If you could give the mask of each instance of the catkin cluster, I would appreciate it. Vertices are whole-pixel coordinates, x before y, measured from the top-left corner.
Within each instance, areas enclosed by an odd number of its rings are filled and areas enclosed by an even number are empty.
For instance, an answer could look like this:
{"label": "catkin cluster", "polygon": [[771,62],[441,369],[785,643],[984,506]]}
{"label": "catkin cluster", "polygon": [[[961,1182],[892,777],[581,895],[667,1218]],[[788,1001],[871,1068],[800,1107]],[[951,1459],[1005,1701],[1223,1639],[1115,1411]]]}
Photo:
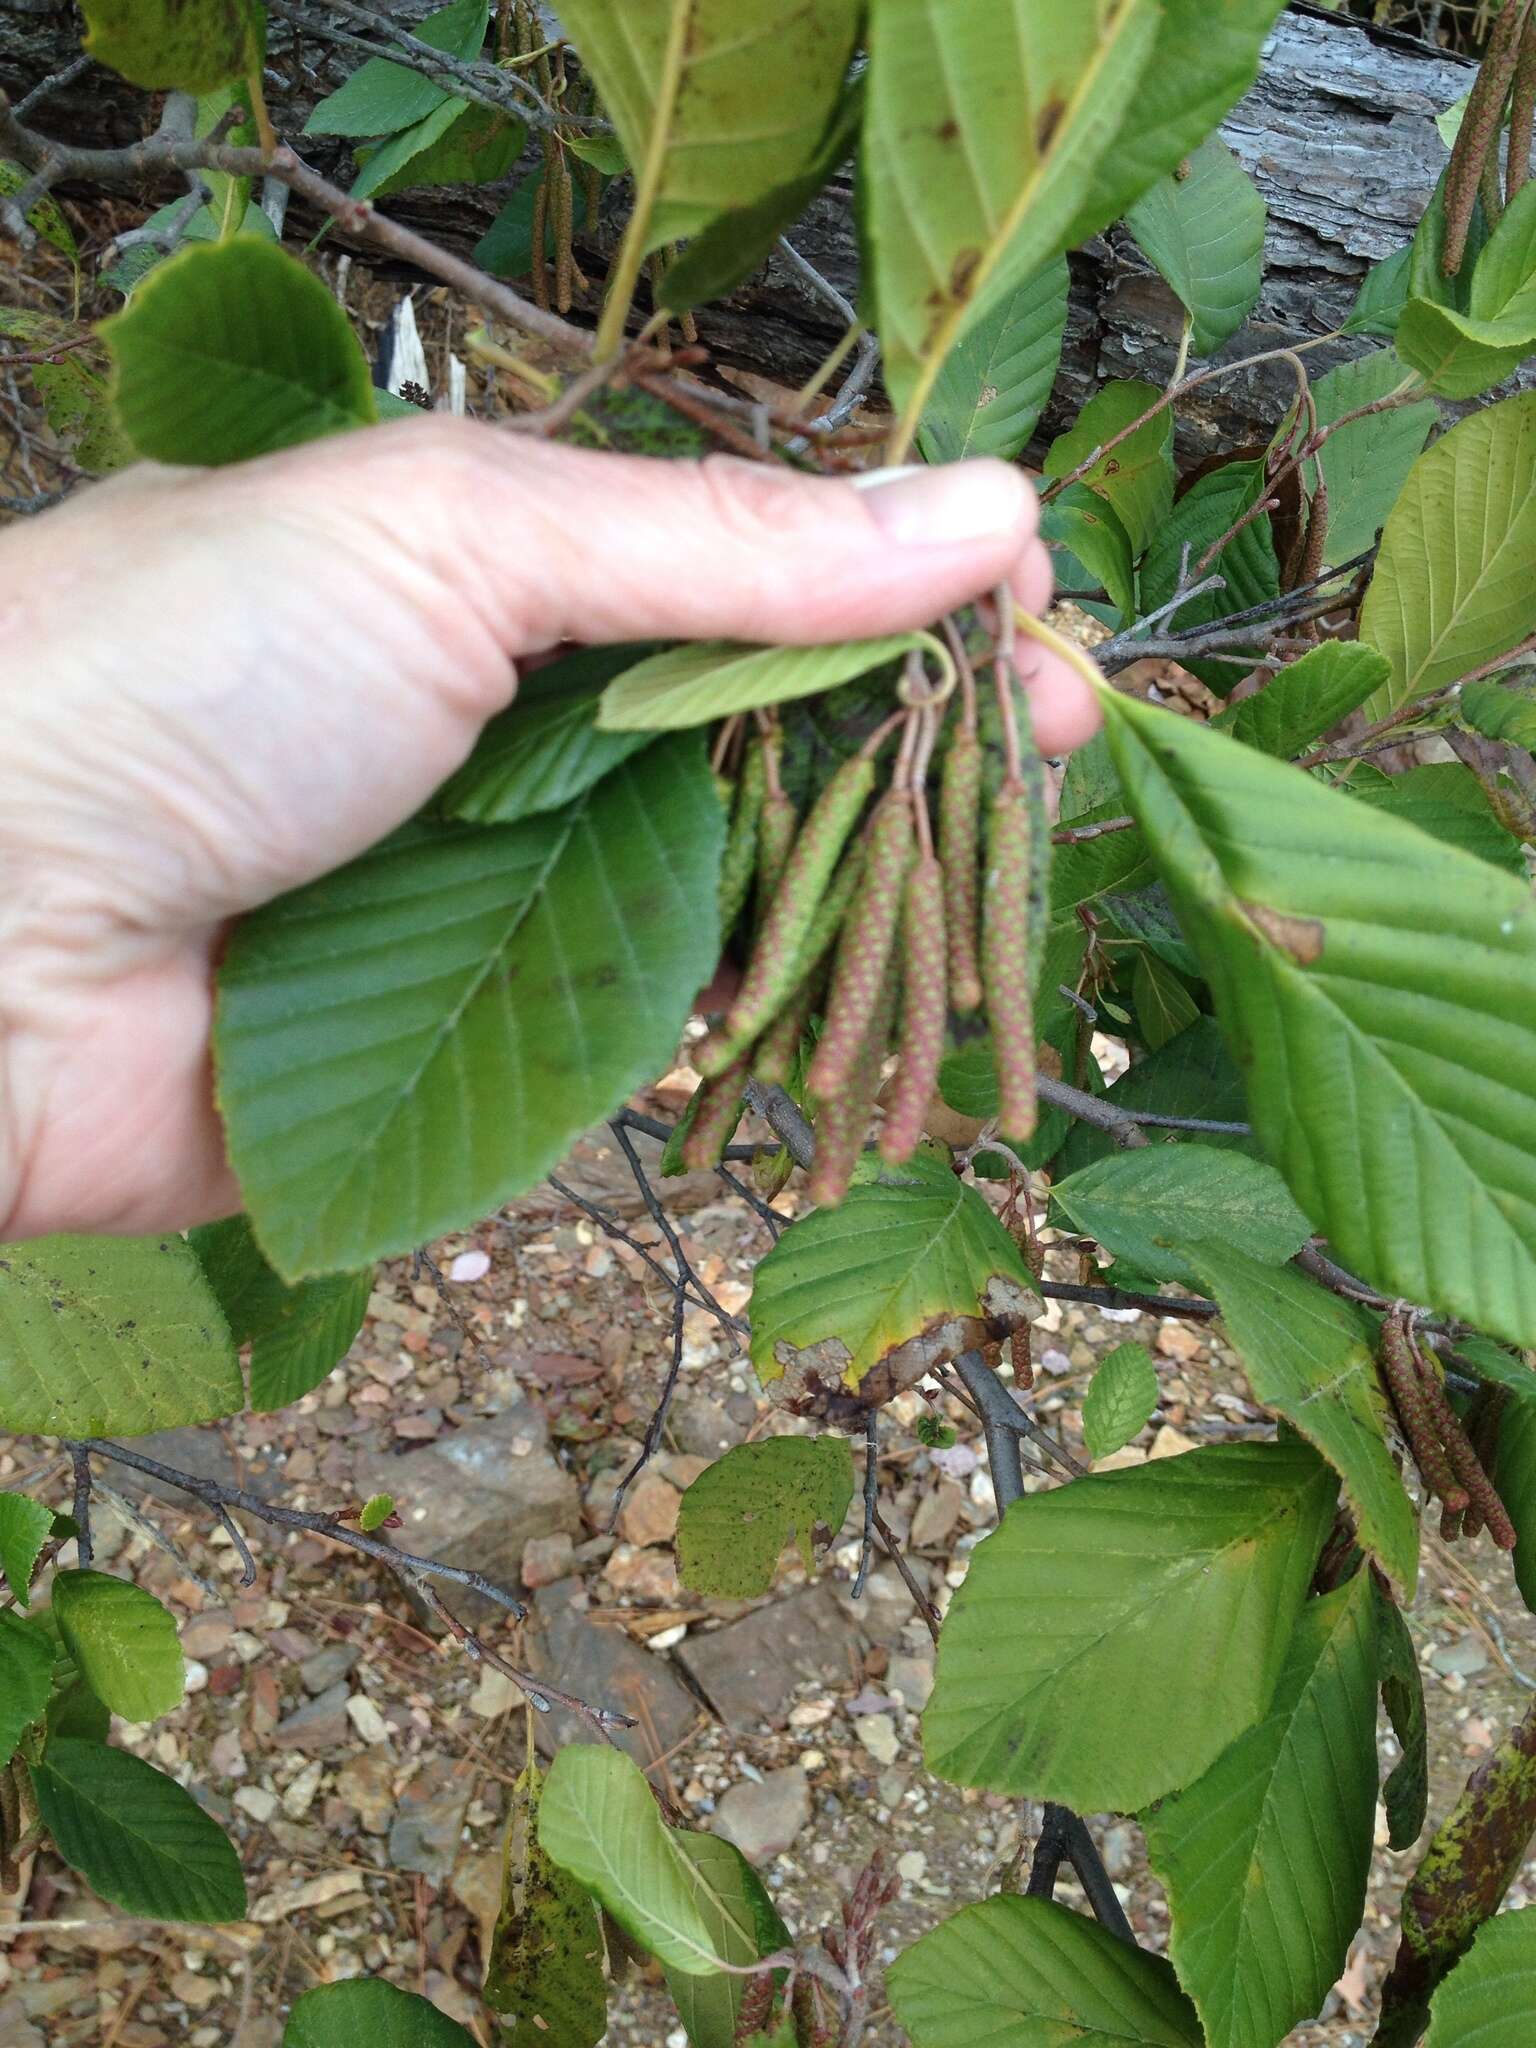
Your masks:
{"label": "catkin cluster", "polygon": [[808,1189],[817,1204],[835,1204],[845,1195],[883,1096],[879,1151],[886,1163],[899,1166],[917,1150],[936,1091],[951,1019],[985,1009],[998,1067],[1001,1128],[1020,1142],[1032,1136],[1036,1115],[1034,998],[1044,934],[1049,845],[1041,788],[1015,774],[987,797],[984,747],[967,721],[945,753],[939,784],[937,844],[930,837],[926,792],[902,764],[886,787],[869,749],[841,764],[803,818],[779,785],[776,737],[770,732],[750,740],[730,789],[731,819],[720,884],[722,930],[746,927],[745,966],[737,994],[696,1058],[704,1082],[690,1110],[680,1163],[697,1169],[717,1164],[742,1115],[746,1080],[796,1086],[815,1113],[816,1155]]}
{"label": "catkin cluster", "polygon": [[1405,1440],[1417,1466],[1427,1495],[1441,1503],[1440,1534],[1446,1542],[1477,1535],[1485,1526],[1496,1547],[1514,1549],[1517,1535],[1488,1472],[1496,1457],[1498,1425],[1505,1398],[1502,1389],[1485,1385],[1474,1399],[1465,1424],[1450,1402],[1439,1366],[1419,1345],[1409,1315],[1395,1310],[1384,1317],[1381,1327],[1379,1365]]}

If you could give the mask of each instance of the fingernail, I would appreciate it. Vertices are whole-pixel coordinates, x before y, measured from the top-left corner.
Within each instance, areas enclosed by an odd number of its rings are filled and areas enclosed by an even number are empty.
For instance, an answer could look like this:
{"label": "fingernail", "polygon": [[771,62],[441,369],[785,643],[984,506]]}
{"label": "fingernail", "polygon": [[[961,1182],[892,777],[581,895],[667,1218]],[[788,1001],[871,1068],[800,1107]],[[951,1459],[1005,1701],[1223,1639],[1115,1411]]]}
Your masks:
{"label": "fingernail", "polygon": [[1016,530],[1022,521],[1027,487],[1022,477],[1006,464],[988,460],[931,467],[905,466],[867,472],[851,480],[868,497],[870,514],[893,544],[904,547],[950,546],[990,539]]}

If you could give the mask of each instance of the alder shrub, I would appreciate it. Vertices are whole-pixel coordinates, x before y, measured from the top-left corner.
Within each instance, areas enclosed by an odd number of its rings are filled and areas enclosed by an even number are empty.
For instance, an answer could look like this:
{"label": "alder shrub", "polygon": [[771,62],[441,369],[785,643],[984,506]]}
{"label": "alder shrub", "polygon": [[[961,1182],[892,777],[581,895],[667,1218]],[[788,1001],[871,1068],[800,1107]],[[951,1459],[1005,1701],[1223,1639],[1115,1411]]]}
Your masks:
{"label": "alder shrub", "polygon": [[[354,188],[338,191],[274,136],[261,98],[262,12],[250,0],[83,0],[91,55],[170,99],[134,162],[200,174],[107,273],[125,304],[97,329],[3,313],[76,466],[228,462],[392,415],[340,310],[255,203],[264,177],[449,284],[496,325],[473,344],[523,402],[508,428],[683,455],[717,443],[812,468],[1023,453],[1053,391],[1074,246],[1120,222],[1184,305],[1186,349],[1173,387],[1108,382],[1046,451],[1040,497],[1061,580],[1105,626],[1103,673],[1171,654],[1227,703],[1206,722],[1121,692],[1094,672],[1106,730],[1068,763],[1054,820],[1019,678],[1051,632],[995,593],[925,632],[813,650],[713,645],[573,652],[536,676],[420,816],[346,869],[241,923],[219,974],[217,1082],[246,1213],[179,1239],[46,1239],[0,1257],[0,1426],[64,1440],[75,1466],[74,1514],[0,1494],[0,1852],[43,1841],[104,1898],[138,1916],[227,1922],[247,1907],[236,1851],[190,1791],[110,1742],[110,1715],[144,1723],[178,1705],[184,1673],[172,1618],[146,1591],[90,1566],[92,1459],[155,1470],[134,1435],[292,1403],[325,1379],[361,1325],[373,1263],[474,1223],[548,1175],[577,1134],[605,1117],[641,1175],[626,1098],[664,1068],[723,951],[741,972],[696,1056],[704,1078],[661,1169],[724,1167],[759,1205],[806,1170],[810,1200],[755,1271],[748,1344],[768,1398],[820,1428],[734,1449],[687,1490],[678,1538],[683,1582],[701,1596],[763,1595],[791,1538],[807,1559],[845,1521],[865,1440],[869,1554],[879,1411],[910,1385],[976,1409],[1002,1513],[941,1623],[924,1755],[938,1778],[1045,1805],[1033,1865],[924,1933],[885,1972],[887,1998],[915,2048],[1084,2042],[1270,2048],[1325,2001],[1361,1922],[1379,1790],[1396,1853],[1413,1855],[1426,1823],[1425,1706],[1408,1629],[1423,1524],[1507,1551],[1521,1594],[1536,1602],[1536,694],[1536,395],[1495,393],[1536,347],[1536,16],[1507,0],[1418,233],[1365,279],[1344,364],[1315,379],[1294,349],[1295,396],[1267,446],[1176,469],[1174,415],[1259,296],[1265,207],[1215,127],[1253,81],[1280,0],[562,0],[559,34],[528,7],[455,0],[317,107],[309,130],[355,144]],[[803,2048],[865,2039],[886,1876],[871,1868],[834,1929],[786,1928],[759,1876],[729,1842],[689,1830],[607,1733],[622,1717],[586,1701],[591,1736],[519,1780],[485,2005],[507,2041],[594,2048],[615,1945],[654,1957],[697,2048]],[[1031,1419],[1029,1326],[1041,1313],[1047,1225],[1100,1299],[1221,1323],[1272,1426],[1260,1438],[1088,1474]],[[1513,2048],[1536,2037],[1536,1915],[1494,1916],[1536,1824],[1532,1717],[1498,1742],[1409,1878],[1378,2042]],[[753,272],[833,176],[853,167],[864,248],[862,323],[799,400],[756,408],[711,378],[689,316]],[[389,1498],[304,1513],[171,1472],[226,1528],[308,1527],[379,1560],[432,1601],[471,1654],[516,1669],[451,1613],[453,1582],[486,1582],[395,1547]],[[425,1999],[363,1980],[310,1991],[286,2020],[289,2048],[467,2043]],[[112,171],[51,142],[45,97],[27,119],[0,105],[7,224],[74,248],[50,185]],[[372,209],[396,188],[503,179],[538,145],[471,269]],[[1081,1814],[1135,1815],[1169,1904],[1168,1956],[1137,1946]],[[1095,1459],[1128,1443],[1156,1404],[1154,1361],[1131,1343],[1102,1362],[1081,1417]],[[943,1105],[981,1135],[959,1154],[932,1135]],[[1378,1698],[1402,1757],[1378,1788]],[[862,411],[876,340],[890,415]],[[1096,1033],[1122,1042],[1130,1062],[1106,1085]],[[1094,1917],[1052,1897],[1070,1861]],[[520,330],[553,349],[558,374],[522,360]],[[674,1332],[697,1284],[677,1251]],[[1052,1480],[1023,1491],[1021,1437]],[[734,1142],[748,1105],[775,1141]],[[564,1694],[519,1673],[537,1709]]]}

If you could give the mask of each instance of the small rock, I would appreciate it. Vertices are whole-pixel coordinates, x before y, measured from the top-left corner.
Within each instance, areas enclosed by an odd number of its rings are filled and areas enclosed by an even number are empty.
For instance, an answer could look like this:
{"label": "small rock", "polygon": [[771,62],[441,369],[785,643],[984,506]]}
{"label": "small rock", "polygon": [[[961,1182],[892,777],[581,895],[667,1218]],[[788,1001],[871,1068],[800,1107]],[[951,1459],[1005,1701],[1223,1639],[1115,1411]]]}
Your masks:
{"label": "small rock", "polygon": [[329,1871],[292,1889],[257,1899],[250,1909],[249,1917],[259,1924],[273,1924],[293,1914],[313,1910],[349,1893],[364,1891],[363,1871],[353,1868]]}
{"label": "small rock", "polygon": [[926,1874],[927,1864],[926,1853],[915,1850],[904,1853],[897,1861],[897,1873],[904,1882],[911,1884],[919,1883]]}
{"label": "small rock", "polygon": [[[564,1581],[541,1592],[535,1601],[542,1627],[527,1638],[530,1668],[581,1698],[636,1716],[639,1725],[618,1732],[616,1740],[645,1769],[678,1747],[695,1724],[700,1711],[696,1700],[674,1674],[667,1656],[653,1656],[633,1643],[621,1629],[599,1627],[589,1622],[572,1597],[582,1592],[578,1581]],[[591,1740],[590,1726],[568,1710],[555,1706],[549,1713],[535,1715],[536,1741],[546,1757],[568,1742]]]}
{"label": "small rock", "polygon": [[322,1754],[346,1744],[349,1735],[347,1687],[343,1681],[332,1686],[282,1720],[272,1732],[271,1740],[275,1746],[305,1754]]}
{"label": "small rock", "polygon": [[0,2040],[6,2044],[6,2048],[45,2048],[43,2036],[30,2024],[19,1997],[12,1996],[0,1999]]}
{"label": "small rock", "polygon": [[639,1547],[669,1543],[676,1531],[681,1501],[679,1491],[656,1471],[649,1469],[641,1473],[626,1497],[619,1521],[619,1531],[625,1540]]}
{"label": "small rock", "polygon": [[1134,1838],[1130,1829],[1124,1825],[1108,1828],[1101,1837],[1100,1850],[1106,1871],[1112,1880],[1124,1880],[1129,1877],[1132,1865]]}
{"label": "small rock", "polygon": [[277,1796],[269,1790],[256,1786],[241,1786],[233,1795],[233,1804],[262,1826],[270,1821],[277,1810],[279,1802]]}
{"label": "small rock", "polygon": [[187,1657],[205,1662],[223,1651],[229,1643],[234,1632],[233,1618],[227,1614],[214,1612],[194,1617],[181,1632],[181,1642],[184,1653]]}
{"label": "small rock", "polygon": [[967,1496],[960,1486],[949,1480],[944,1480],[921,1500],[912,1521],[910,1533],[910,1544],[913,1549],[922,1550],[942,1547],[953,1532]]}
{"label": "small rock", "polygon": [[306,1815],[318,1792],[323,1774],[323,1766],[317,1761],[307,1765],[284,1790],[281,1796],[281,1803],[285,1815],[289,1820],[299,1821]]}
{"label": "small rock", "polygon": [[421,1873],[436,1883],[445,1882],[458,1857],[465,1813],[471,1790],[471,1774],[447,1759],[436,1759],[426,1764],[402,1793],[388,1834],[389,1859],[395,1869]]}
{"label": "small rock", "polygon": [[675,1605],[680,1597],[676,1564],[670,1553],[654,1549],[638,1549],[623,1544],[605,1563],[603,1576],[615,1591],[633,1598],[665,1606]]}
{"label": "small rock", "polygon": [[575,1554],[572,1536],[562,1531],[551,1536],[531,1538],[524,1546],[521,1563],[521,1577],[523,1585],[531,1590],[556,1583],[574,1570]]}
{"label": "small rock", "polygon": [[[730,1729],[741,1730],[783,1723],[801,1683],[812,1679],[825,1688],[848,1682],[861,1651],[857,1630],[864,1620],[858,1607],[845,1614],[835,1594],[823,1582],[753,1612],[709,1635],[691,1634],[675,1655]],[[901,1590],[910,1612],[910,1598]]]}
{"label": "small rock", "polygon": [[927,1653],[897,1654],[892,1656],[887,1671],[885,1681],[890,1690],[898,1694],[909,1711],[919,1712],[925,1707],[933,1689],[935,1668],[935,1654],[931,1648]]}
{"label": "small rock", "polygon": [[357,1693],[346,1700],[345,1712],[361,1740],[371,1745],[389,1741],[390,1731],[389,1726],[377,1704],[367,1694]]}
{"label": "small rock", "polygon": [[1193,1360],[1201,1356],[1206,1348],[1198,1336],[1181,1323],[1167,1320],[1162,1326],[1155,1341],[1155,1348],[1163,1356],[1186,1360]]}
{"label": "small rock", "polygon": [[894,1648],[901,1642],[905,1623],[914,1613],[912,1598],[894,1565],[886,1562],[872,1571],[860,1598],[854,1601],[851,1583],[838,1582],[834,1593],[849,1618],[872,1642]]}
{"label": "small rock", "polygon": [[451,1886],[453,1894],[477,1922],[482,1962],[489,1955],[491,1942],[500,1908],[502,1884],[502,1854],[496,1850],[461,1855],[452,1875]]}
{"label": "small rock", "polygon": [[339,1772],[336,1787],[337,1796],[357,1812],[363,1829],[371,1834],[384,1834],[395,1808],[393,1785],[394,1768],[389,1759],[379,1755],[364,1754],[350,1759]]}
{"label": "small rock", "polygon": [[856,1724],[855,1731],[857,1738],[878,1764],[885,1766],[893,1765],[899,1753],[899,1742],[893,1717],[889,1714],[880,1713],[861,1718]]}
{"label": "small rock", "polygon": [[187,1970],[172,1974],[168,1986],[171,1996],[195,2011],[202,2011],[220,1996],[217,1978]]}
{"label": "small rock", "polygon": [[1157,1430],[1148,1452],[1149,1460],[1154,1461],[1174,1456],[1196,1448],[1195,1440],[1169,1425],[1165,1424]]}
{"label": "small rock", "polygon": [[470,1250],[459,1254],[453,1260],[449,1269],[449,1278],[455,1282],[471,1282],[481,1279],[490,1271],[490,1256],[482,1250]]}
{"label": "small rock", "polygon": [[525,1696],[517,1684],[504,1673],[489,1665],[482,1668],[478,1684],[468,1703],[470,1712],[487,1719],[494,1719],[524,1704]]}
{"label": "small rock", "polygon": [[678,1489],[683,1492],[716,1461],[708,1457],[683,1453],[661,1453],[655,1461],[655,1469]]}
{"label": "small rock", "polygon": [[1484,1670],[1489,1661],[1486,1649],[1475,1637],[1467,1636],[1449,1644],[1434,1646],[1427,1660],[1433,1669],[1443,1675],[1472,1676]]}
{"label": "small rock", "polygon": [[797,1766],[768,1773],[759,1784],[747,1780],[732,1786],[721,1798],[710,1823],[711,1830],[733,1843],[752,1862],[764,1861],[783,1853],[811,1818],[810,1791],[803,1772]]}
{"label": "small rock", "polygon": [[351,1673],[361,1654],[360,1646],[346,1643],[327,1644],[303,1660],[299,1668],[300,1681],[306,1691],[313,1696],[326,1692]]}
{"label": "small rock", "polygon": [[684,1391],[675,1399],[669,1419],[672,1437],[683,1452],[714,1461],[744,1440],[747,1427],[730,1413],[726,1405],[700,1392]]}

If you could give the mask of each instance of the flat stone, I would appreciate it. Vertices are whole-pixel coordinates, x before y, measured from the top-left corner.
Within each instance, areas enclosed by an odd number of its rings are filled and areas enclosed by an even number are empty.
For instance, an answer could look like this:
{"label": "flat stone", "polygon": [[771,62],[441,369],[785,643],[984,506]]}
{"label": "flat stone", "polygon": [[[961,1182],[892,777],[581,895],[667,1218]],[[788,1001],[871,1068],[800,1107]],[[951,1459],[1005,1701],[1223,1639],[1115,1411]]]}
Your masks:
{"label": "flat stone", "polygon": [[266,1788],[254,1786],[242,1786],[233,1794],[233,1804],[260,1825],[270,1821],[278,1809],[278,1796]]}
{"label": "flat stone", "polygon": [[344,1681],[334,1685],[290,1714],[277,1725],[270,1738],[274,1746],[306,1755],[320,1755],[346,1746],[353,1738],[347,1713],[348,1689]]}
{"label": "flat stone", "polygon": [[745,1440],[746,1427],[730,1414],[725,1404],[703,1393],[684,1391],[676,1397],[669,1416],[669,1432],[682,1452],[713,1461]]}
{"label": "flat stone", "polygon": [[46,2048],[43,2036],[29,2021],[19,1996],[13,1995],[0,2000],[0,2041],[8,2048]]}
{"label": "flat stone", "polygon": [[361,1740],[370,1745],[377,1745],[389,1741],[390,1727],[375,1701],[364,1693],[350,1695],[346,1703],[346,1714]]}
{"label": "flat stone", "polygon": [[744,1781],[732,1786],[721,1798],[710,1823],[711,1830],[734,1844],[754,1864],[776,1857],[787,1850],[811,1817],[810,1789],[803,1770],[793,1767],[767,1773],[761,1782]]}
{"label": "flat stone", "polygon": [[676,1532],[681,1502],[680,1492],[656,1471],[643,1471],[626,1497],[619,1519],[619,1534],[628,1542],[638,1547],[670,1543]]}
{"label": "flat stone", "polygon": [[235,1632],[233,1620],[229,1614],[216,1611],[197,1616],[186,1625],[181,1634],[181,1645],[186,1656],[201,1661],[217,1655],[229,1645]]}
{"label": "flat stone", "polygon": [[852,1582],[837,1581],[834,1598],[851,1623],[874,1643],[894,1649],[903,1642],[905,1625],[916,1613],[912,1597],[893,1564],[884,1562],[873,1570],[859,1599],[852,1598]]}
{"label": "flat stone", "polygon": [[500,1909],[502,1885],[502,1855],[499,1850],[465,1851],[452,1874],[451,1887],[454,1896],[470,1913],[477,1923],[482,1960],[488,1956]]}
{"label": "flat stone", "polygon": [[468,1703],[469,1711],[483,1718],[493,1719],[525,1704],[525,1695],[515,1681],[493,1666],[486,1664],[482,1668],[476,1688]]}
{"label": "flat stone", "polygon": [[935,1652],[930,1648],[927,1653],[899,1654],[891,1656],[884,1682],[891,1691],[900,1695],[903,1703],[909,1711],[920,1712],[926,1705],[933,1689],[935,1670]]}
{"label": "flat stone", "polygon": [[859,1741],[877,1763],[887,1767],[895,1763],[899,1752],[899,1742],[893,1717],[888,1713],[876,1713],[862,1718],[855,1724],[855,1733]]}
{"label": "flat stone", "polygon": [[1473,1637],[1467,1636],[1449,1644],[1437,1646],[1429,1652],[1428,1662],[1435,1671],[1443,1675],[1475,1676],[1486,1668],[1489,1661],[1485,1647]]}
{"label": "flat stone", "polygon": [[675,1655],[729,1728],[746,1731],[764,1723],[783,1726],[797,1687],[810,1679],[825,1687],[846,1683],[854,1675],[861,1651],[859,1632],[825,1582],[751,1613],[711,1634],[690,1634]]}
{"label": "flat stone", "polygon": [[360,1658],[362,1648],[358,1645],[336,1643],[326,1645],[304,1660],[299,1667],[299,1678],[306,1692],[313,1696],[322,1694],[348,1676]]}
{"label": "flat stone", "polygon": [[396,1804],[394,1792],[394,1766],[387,1756],[371,1753],[351,1757],[338,1774],[336,1785],[337,1796],[358,1813],[362,1827],[368,1833],[383,1834],[387,1829]]}
{"label": "flat stone", "polygon": [[942,1547],[954,1531],[967,1497],[965,1491],[951,1480],[943,1480],[921,1499],[913,1517],[910,1533],[910,1544],[913,1549],[923,1550]]}
{"label": "flat stone", "polygon": [[521,1576],[524,1586],[531,1590],[554,1584],[574,1571],[576,1567],[575,1547],[570,1535],[562,1531],[552,1536],[532,1538],[524,1547],[521,1564]]}
{"label": "flat stone", "polygon": [[603,1576],[616,1592],[634,1599],[663,1606],[675,1606],[681,1597],[675,1560],[670,1552],[654,1548],[638,1549],[626,1544],[616,1549],[604,1565]]}
{"label": "flat stone", "polygon": [[[527,1652],[531,1670],[585,1701],[636,1716],[636,1727],[615,1731],[617,1740],[644,1769],[677,1747],[695,1724],[700,1707],[672,1669],[668,1656],[640,1649],[622,1630],[592,1625],[576,1602],[580,1584],[569,1580],[538,1593],[535,1604],[541,1627],[529,1632]],[[548,1757],[570,1742],[593,1740],[592,1726],[578,1715],[554,1704],[549,1713],[534,1716],[539,1750]]]}
{"label": "flat stone", "polygon": [[472,1788],[472,1775],[445,1758],[429,1761],[400,1795],[388,1837],[389,1860],[394,1868],[425,1875],[437,1885],[446,1881],[458,1859],[465,1813]]}
{"label": "flat stone", "polygon": [[[496,1416],[403,1457],[379,1453],[359,1459],[355,1488],[362,1497],[381,1492],[392,1493],[402,1518],[399,1546],[441,1561],[473,1568],[509,1591],[518,1585],[525,1548],[532,1539],[580,1532],[581,1520],[577,1484],[549,1452],[546,1421],[535,1407],[519,1401]],[[503,1611],[481,1596],[450,1587],[444,1589],[455,1612],[478,1621]]]}

